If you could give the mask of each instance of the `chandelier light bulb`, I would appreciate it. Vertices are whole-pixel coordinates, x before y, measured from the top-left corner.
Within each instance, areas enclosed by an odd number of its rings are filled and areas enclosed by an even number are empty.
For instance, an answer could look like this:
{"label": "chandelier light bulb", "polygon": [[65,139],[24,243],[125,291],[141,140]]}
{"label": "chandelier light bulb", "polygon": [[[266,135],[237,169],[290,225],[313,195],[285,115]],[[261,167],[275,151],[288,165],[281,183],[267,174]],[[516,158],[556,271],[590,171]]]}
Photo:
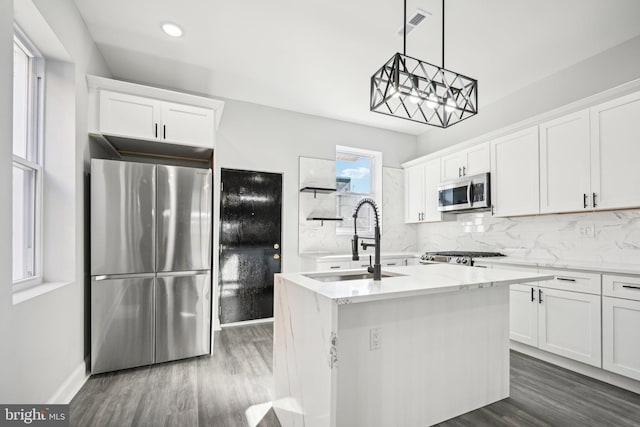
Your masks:
{"label": "chandelier light bulb", "polygon": [[436,95],[432,93],[427,98],[426,106],[431,109],[436,109],[438,105],[438,99]]}
{"label": "chandelier light bulb", "polygon": [[448,98],[446,103],[445,106],[445,111],[450,113],[456,110],[457,110],[457,105],[453,98]]}
{"label": "chandelier light bulb", "polygon": [[421,101],[421,99],[416,89],[412,89],[411,93],[409,97],[409,101],[414,104],[419,104]]}

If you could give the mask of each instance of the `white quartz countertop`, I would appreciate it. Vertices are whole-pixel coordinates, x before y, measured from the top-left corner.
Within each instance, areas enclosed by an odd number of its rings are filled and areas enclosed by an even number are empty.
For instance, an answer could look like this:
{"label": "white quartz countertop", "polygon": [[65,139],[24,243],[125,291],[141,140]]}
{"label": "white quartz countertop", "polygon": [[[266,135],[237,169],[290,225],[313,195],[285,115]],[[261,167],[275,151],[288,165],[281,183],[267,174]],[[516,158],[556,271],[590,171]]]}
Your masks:
{"label": "white quartz countertop", "polygon": [[399,275],[392,277],[383,277],[381,282],[375,282],[371,279],[367,279],[327,282],[316,280],[306,275],[318,276],[322,274],[328,276],[334,276],[363,270],[347,270],[323,272],[278,274],[283,278],[327,298],[334,300],[339,304],[377,300],[447,292],[454,292],[486,287],[503,286],[519,283],[549,280],[553,279],[553,275],[515,271],[487,269],[435,263],[432,264],[383,268],[383,273],[387,272]]}
{"label": "white quartz countertop", "polygon": [[479,263],[484,262],[494,264],[515,265],[528,266],[540,268],[550,268],[576,270],[617,274],[631,274],[640,275],[640,263],[636,264],[622,264],[603,262],[588,262],[540,259],[520,258],[506,256],[504,257],[488,257],[475,260]]}
{"label": "white quartz countertop", "polygon": [[[321,252],[309,252],[300,254],[301,257],[313,258],[316,262],[321,261],[350,261],[352,258],[352,254],[340,254]],[[381,252],[381,258],[417,258],[422,254],[411,252]],[[373,250],[367,251],[360,250],[359,253],[361,259],[368,259],[368,255],[374,255]]]}

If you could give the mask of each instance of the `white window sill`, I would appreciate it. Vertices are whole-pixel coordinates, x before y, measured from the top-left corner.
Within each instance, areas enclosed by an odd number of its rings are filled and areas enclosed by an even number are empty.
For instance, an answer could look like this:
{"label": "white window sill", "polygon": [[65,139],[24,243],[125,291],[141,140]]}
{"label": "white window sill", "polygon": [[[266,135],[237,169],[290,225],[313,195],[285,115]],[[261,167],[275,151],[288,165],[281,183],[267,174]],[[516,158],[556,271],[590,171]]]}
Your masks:
{"label": "white window sill", "polygon": [[46,282],[41,284],[18,291],[14,291],[12,295],[13,301],[13,305],[16,305],[44,294],[48,293],[65,286],[72,282]]}

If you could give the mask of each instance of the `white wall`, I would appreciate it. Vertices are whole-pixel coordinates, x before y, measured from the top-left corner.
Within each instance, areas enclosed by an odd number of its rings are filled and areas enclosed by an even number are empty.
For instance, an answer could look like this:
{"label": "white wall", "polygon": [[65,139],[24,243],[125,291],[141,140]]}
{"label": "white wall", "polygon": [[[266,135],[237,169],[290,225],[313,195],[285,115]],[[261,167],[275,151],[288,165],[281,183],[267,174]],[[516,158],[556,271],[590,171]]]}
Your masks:
{"label": "white wall", "polygon": [[[217,137],[214,178],[218,184],[214,186],[214,218],[219,219],[219,181],[221,168],[240,169],[283,173],[283,191],[282,266],[283,272],[300,271],[301,259],[298,254],[298,156],[321,158],[335,158],[335,145],[343,145],[383,152],[383,166],[399,167],[401,163],[416,157],[416,138],[413,136],[345,122],[287,111],[234,100],[226,100],[225,108]],[[218,262],[219,221],[215,221],[214,230],[214,265]],[[217,323],[217,313],[213,316]],[[214,301],[214,310],[218,304]],[[217,288],[217,279],[214,284]]]}
{"label": "white wall", "polygon": [[[13,306],[11,291],[11,189],[11,144],[0,144],[0,238],[0,271],[2,275],[0,290],[0,335],[2,343],[0,349],[0,403],[44,403],[52,400],[65,401],[65,382],[71,378],[82,379],[85,374],[84,361],[87,349],[85,345],[85,289],[86,281],[84,263],[84,164],[88,158],[86,73],[109,76],[109,72],[72,0],[33,0],[37,9],[64,47],[74,65],[60,65],[55,68],[56,78],[62,83],[53,86],[59,90],[69,82],[73,107],[64,107],[65,103],[47,102],[51,108],[66,109],[57,113],[71,116],[60,133],[67,132],[67,138],[59,143],[70,144],[63,152],[68,152],[71,158],[55,158],[53,153],[46,154],[50,161],[70,167],[64,189],[57,200],[67,200],[67,217],[58,219],[64,226],[59,227],[59,240],[47,243],[65,257],[71,277],[68,285]],[[13,11],[13,1],[0,0],[0,140],[11,141],[11,127]],[[62,123],[49,123],[52,129]],[[52,227],[56,221],[44,221]]]}
{"label": "white wall", "polygon": [[[548,111],[612,88],[640,77],[640,36],[628,41],[530,85],[496,102],[486,106],[481,105],[477,115],[448,129],[431,129],[418,137],[418,151],[421,156],[485,134]],[[479,97],[482,101],[482,81],[479,81]]]}

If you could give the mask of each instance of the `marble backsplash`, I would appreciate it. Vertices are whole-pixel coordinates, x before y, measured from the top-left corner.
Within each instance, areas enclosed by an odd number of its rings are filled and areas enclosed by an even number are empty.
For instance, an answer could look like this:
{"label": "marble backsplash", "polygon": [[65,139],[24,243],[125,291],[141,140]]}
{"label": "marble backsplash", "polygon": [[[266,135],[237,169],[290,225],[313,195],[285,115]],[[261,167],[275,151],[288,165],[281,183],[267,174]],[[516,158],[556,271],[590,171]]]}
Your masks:
{"label": "marble backsplash", "polygon": [[489,212],[460,214],[452,220],[439,223],[420,224],[417,228],[419,251],[454,250],[496,251],[518,258],[528,258],[537,260],[594,262],[640,264],[640,209],[587,213],[501,218],[493,218]]}
{"label": "marble backsplash", "polygon": [[[313,212],[335,216],[336,206],[336,194],[317,194],[315,199],[313,193],[299,193],[299,255],[321,254],[346,254],[351,253],[351,235],[336,235],[336,222],[325,221],[322,225],[319,221],[307,221],[307,217]],[[383,167],[382,224],[382,252],[416,252],[416,225],[405,225],[403,216],[404,196],[404,177],[402,169],[396,168]],[[300,157],[299,186],[335,186],[335,161],[326,159],[320,159]]]}

